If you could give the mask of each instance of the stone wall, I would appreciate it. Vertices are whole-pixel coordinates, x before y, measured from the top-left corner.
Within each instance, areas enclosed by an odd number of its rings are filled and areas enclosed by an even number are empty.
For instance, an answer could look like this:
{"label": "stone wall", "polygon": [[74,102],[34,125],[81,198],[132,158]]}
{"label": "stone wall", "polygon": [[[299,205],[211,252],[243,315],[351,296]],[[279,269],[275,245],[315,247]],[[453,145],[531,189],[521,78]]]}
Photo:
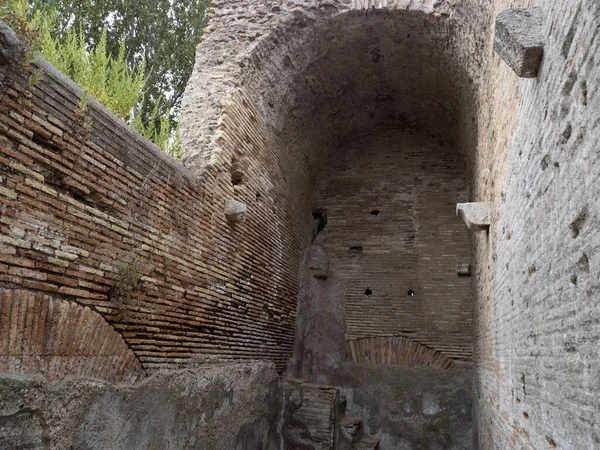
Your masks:
{"label": "stone wall", "polygon": [[463,367],[447,370],[420,367],[409,369],[380,365],[343,364],[334,375],[334,384],[340,391],[346,402],[346,410],[348,414],[363,418],[363,427],[367,433],[379,440],[379,450],[438,449],[464,450],[473,448],[472,400],[471,390],[473,372],[471,367]]}
{"label": "stone wall", "polygon": [[[42,60],[32,70],[44,70],[41,80],[33,86],[27,81],[30,70],[15,62],[0,67],[0,289],[19,289],[51,295],[56,301],[73,302],[101,315],[120,334],[147,371],[193,365],[214,359],[272,359],[282,371],[291,353],[294,331],[300,236],[310,236],[311,216],[298,216],[282,225],[291,207],[281,196],[272,196],[273,184],[258,175],[273,165],[272,176],[287,179],[287,174],[278,172],[276,161],[262,161],[256,157],[246,175],[257,175],[239,198],[251,203],[247,222],[230,225],[223,212],[224,202],[233,196],[233,177],[208,170],[196,176],[129,129],[91,98],[83,102],[80,89]],[[246,130],[245,141],[260,143],[257,123],[243,123],[232,117],[232,121]],[[17,357],[22,349],[12,342],[2,352]],[[74,308],[66,320],[79,321]],[[76,356],[74,347],[61,356]],[[38,371],[34,363],[28,370]],[[102,344],[91,340],[90,346]]]}
{"label": "stone wall", "polygon": [[[491,231],[472,236],[476,285],[474,316],[474,360],[476,368],[476,412],[479,448],[593,448],[598,445],[596,410],[598,386],[590,374],[597,369],[595,299],[598,287],[598,254],[597,167],[594,146],[598,132],[595,64],[598,59],[597,34],[598,3],[591,0],[501,0],[493,2],[459,1],[281,1],[247,2],[215,0],[212,24],[198,53],[198,63],[186,96],[183,134],[188,149],[187,164],[193,168],[216,167],[221,160],[233,160],[232,150],[221,144],[232,137],[223,120],[239,98],[244,98],[252,111],[257,111],[266,142],[282,141],[298,176],[285,192],[298,192],[302,214],[311,212],[304,201],[317,180],[321,168],[350,131],[370,130],[380,122],[414,126],[449,141],[463,154],[471,184],[470,201],[491,201],[493,216]],[[526,7],[540,5],[545,14],[546,53],[538,79],[520,80],[492,50],[494,16],[506,7]],[[412,72],[394,63],[405,60]],[[226,162],[220,170],[230,170]]]}
{"label": "stone wall", "polygon": [[346,285],[345,307],[346,321],[346,336],[347,340],[378,336],[401,336],[430,348],[456,361],[472,361],[472,301],[471,278],[457,276],[457,264],[471,263],[468,230],[456,215],[456,203],[468,200],[469,186],[464,166],[456,150],[446,143],[418,133],[399,132],[393,129],[381,129],[374,132],[352,135],[332,157],[320,175],[315,194],[315,206],[326,211],[327,224],[315,241],[321,242],[331,262],[331,267]]}
{"label": "stone wall", "polygon": [[138,384],[127,387],[116,387],[107,383],[79,377],[52,384],[37,376],[0,376],[0,447],[4,449],[41,449],[65,450],[69,449],[126,450],[203,449],[226,450],[276,450],[280,448],[279,435],[279,423],[282,394],[280,382],[274,364],[261,362],[210,366],[202,369],[170,372],[157,374]]}
{"label": "stone wall", "polygon": [[[600,108],[598,63],[600,56],[598,33],[599,3],[594,1],[561,1],[534,2],[543,8],[545,19],[545,55],[538,77],[532,80],[518,80],[495,55],[491,58],[490,71],[503,75],[494,79],[498,97],[517,89],[518,108],[498,111],[494,123],[498,133],[512,126],[511,144],[490,155],[481,147],[478,199],[493,201],[494,216],[489,236],[478,235],[474,242],[479,263],[475,347],[477,373],[476,384],[480,448],[571,449],[600,447],[599,420],[600,385],[595,374],[599,366],[598,340],[600,336],[597,300],[600,286],[600,228],[598,203],[600,170],[598,149]],[[512,87],[502,95],[505,84]]]}
{"label": "stone wall", "polygon": [[[41,84],[29,87],[26,78],[5,66],[1,69],[0,140],[0,178],[1,212],[0,281],[2,288],[27,289],[92,308],[116,328],[147,370],[190,364],[212,355],[221,358],[271,357],[282,370],[292,348],[300,252],[310,244],[314,188],[330,158],[352,132],[376,130],[380,124],[414,130],[448,142],[462,155],[470,181],[470,200],[492,202],[491,231],[472,235],[476,288],[473,322],[477,437],[480,448],[593,448],[598,446],[598,336],[595,298],[598,294],[598,110],[598,3],[594,0],[500,0],[493,2],[443,0],[244,1],[214,0],[211,18],[184,101],[182,120],[186,171],[121,126],[92,101],[84,114],[93,116],[91,130],[85,126],[79,91],[49,68]],[[540,5],[544,9],[546,44],[544,61],[537,79],[521,80],[492,52],[493,19],[502,8]],[[249,204],[248,222],[230,226],[222,214],[223,203],[231,197]],[[118,281],[133,268],[143,276],[133,290]]]}

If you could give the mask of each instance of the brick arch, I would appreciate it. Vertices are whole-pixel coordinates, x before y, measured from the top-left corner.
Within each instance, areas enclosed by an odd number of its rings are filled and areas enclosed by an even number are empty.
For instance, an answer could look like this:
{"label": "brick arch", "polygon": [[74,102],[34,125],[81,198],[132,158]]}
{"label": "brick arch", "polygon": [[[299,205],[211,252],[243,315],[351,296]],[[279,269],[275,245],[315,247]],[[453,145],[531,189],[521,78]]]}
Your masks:
{"label": "brick arch", "polygon": [[346,342],[347,352],[347,359],[352,362],[371,364],[391,365],[407,368],[426,366],[436,367],[444,369],[450,369],[455,366],[454,362],[442,353],[434,349],[402,336],[376,336],[349,340]]}
{"label": "brick arch", "polygon": [[108,381],[112,383],[131,383],[142,377],[144,373],[138,359],[119,334],[98,313],[74,303],[23,290],[7,290],[0,293],[0,366],[0,372],[19,373],[41,373],[53,382],[74,375],[83,375]]}

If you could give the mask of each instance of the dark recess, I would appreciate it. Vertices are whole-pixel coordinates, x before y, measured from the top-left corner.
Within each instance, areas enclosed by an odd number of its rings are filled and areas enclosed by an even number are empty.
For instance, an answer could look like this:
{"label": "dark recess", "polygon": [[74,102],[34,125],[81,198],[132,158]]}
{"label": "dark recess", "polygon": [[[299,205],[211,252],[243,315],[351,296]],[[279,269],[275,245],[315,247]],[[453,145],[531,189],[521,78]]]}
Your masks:
{"label": "dark recess", "polygon": [[313,218],[312,227],[312,240],[314,240],[321,231],[326,227],[327,221],[326,211],[322,209],[315,209],[312,214]]}

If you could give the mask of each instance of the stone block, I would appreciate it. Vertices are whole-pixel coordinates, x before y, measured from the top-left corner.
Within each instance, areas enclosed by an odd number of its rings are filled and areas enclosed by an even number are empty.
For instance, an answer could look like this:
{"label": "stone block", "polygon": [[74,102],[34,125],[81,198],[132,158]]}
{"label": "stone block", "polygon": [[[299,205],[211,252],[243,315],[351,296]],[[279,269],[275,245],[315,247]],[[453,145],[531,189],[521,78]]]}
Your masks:
{"label": "stone block", "polygon": [[463,220],[470,230],[475,231],[479,231],[488,230],[490,225],[490,204],[486,202],[476,202],[472,203],[458,203],[456,211],[458,216]]}
{"label": "stone block", "polygon": [[309,267],[314,277],[318,279],[328,279],[329,264],[330,266],[329,259],[324,250],[320,245],[312,245],[310,249],[309,258]]}
{"label": "stone block", "polygon": [[0,65],[5,65],[19,61],[23,57],[25,50],[25,46],[18,38],[14,31],[9,27],[0,21]]}
{"label": "stone block", "polygon": [[247,204],[234,200],[228,200],[225,205],[225,214],[227,218],[230,222],[236,223],[245,221],[247,216]]}
{"label": "stone block", "polygon": [[515,72],[521,78],[535,78],[543,58],[544,50],[544,30],[542,9],[538,7],[520,8],[507,9],[499,13],[496,20],[494,43],[494,50]]}
{"label": "stone block", "polygon": [[459,276],[470,277],[472,273],[471,272],[471,265],[468,263],[459,263],[457,266],[457,275]]}

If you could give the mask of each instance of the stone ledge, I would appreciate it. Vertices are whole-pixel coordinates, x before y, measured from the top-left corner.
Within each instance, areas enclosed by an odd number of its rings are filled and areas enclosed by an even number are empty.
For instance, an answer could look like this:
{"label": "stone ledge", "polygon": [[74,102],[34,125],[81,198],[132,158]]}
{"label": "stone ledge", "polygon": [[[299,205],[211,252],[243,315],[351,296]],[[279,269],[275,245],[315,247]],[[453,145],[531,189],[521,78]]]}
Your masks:
{"label": "stone ledge", "polygon": [[228,200],[225,205],[224,211],[227,218],[230,222],[234,223],[238,223],[245,222],[247,215],[247,204],[234,200]]}
{"label": "stone ledge", "polygon": [[542,9],[538,7],[520,8],[507,9],[499,13],[496,20],[494,43],[494,50],[514,71],[520,78],[536,78],[543,58],[544,50],[544,38],[543,15]]}
{"label": "stone ledge", "polygon": [[470,230],[475,231],[481,231],[488,230],[490,225],[490,203],[484,202],[478,202],[474,203],[458,203],[456,208],[457,214],[465,223]]}

